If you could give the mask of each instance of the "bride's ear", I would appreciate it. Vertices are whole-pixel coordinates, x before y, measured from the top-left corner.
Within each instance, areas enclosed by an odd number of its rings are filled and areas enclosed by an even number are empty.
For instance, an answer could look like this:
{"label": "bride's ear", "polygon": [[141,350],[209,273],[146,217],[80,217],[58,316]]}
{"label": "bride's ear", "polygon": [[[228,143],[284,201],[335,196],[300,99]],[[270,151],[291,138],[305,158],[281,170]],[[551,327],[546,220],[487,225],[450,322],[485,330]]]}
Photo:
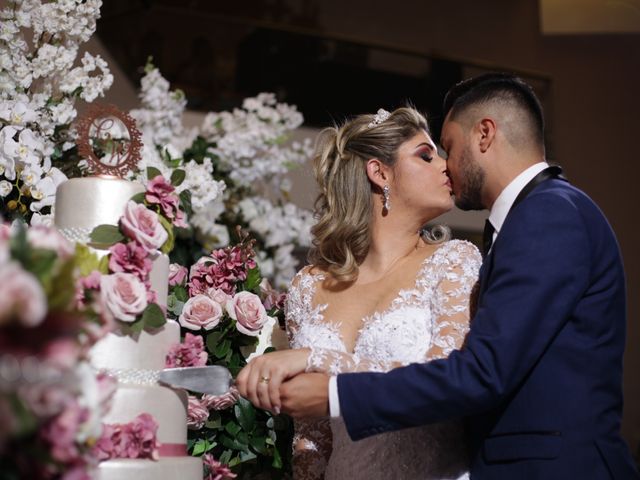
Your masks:
{"label": "bride's ear", "polygon": [[376,158],[372,158],[367,161],[366,167],[369,180],[375,185],[381,189],[383,189],[385,185],[389,184],[391,180],[391,169],[386,165]]}

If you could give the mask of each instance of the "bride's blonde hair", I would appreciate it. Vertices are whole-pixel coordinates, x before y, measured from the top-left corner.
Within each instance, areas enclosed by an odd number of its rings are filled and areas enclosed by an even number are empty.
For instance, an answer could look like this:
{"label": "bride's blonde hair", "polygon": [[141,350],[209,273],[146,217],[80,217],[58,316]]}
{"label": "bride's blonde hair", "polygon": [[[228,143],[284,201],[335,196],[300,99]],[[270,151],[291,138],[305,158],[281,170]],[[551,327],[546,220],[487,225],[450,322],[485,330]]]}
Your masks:
{"label": "bride's blonde hair", "polygon": [[328,272],[339,282],[351,282],[357,279],[359,266],[370,249],[370,227],[373,207],[372,190],[377,187],[370,182],[366,169],[366,162],[374,157],[391,168],[395,163],[400,145],[422,131],[429,131],[425,117],[413,108],[405,107],[395,110],[383,121],[371,114],[360,115],[338,127],[325,128],[319,135],[313,161],[314,172],[320,191],[315,203],[315,216],[318,222],[310,229],[313,237],[309,258],[310,262]]}

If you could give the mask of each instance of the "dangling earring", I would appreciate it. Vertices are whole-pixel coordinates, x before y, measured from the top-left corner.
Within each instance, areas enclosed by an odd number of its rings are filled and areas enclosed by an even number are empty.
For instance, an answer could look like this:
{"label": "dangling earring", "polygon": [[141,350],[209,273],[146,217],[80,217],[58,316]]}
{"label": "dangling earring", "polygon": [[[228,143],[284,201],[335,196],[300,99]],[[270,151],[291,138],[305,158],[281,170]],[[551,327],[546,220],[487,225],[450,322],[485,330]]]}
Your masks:
{"label": "dangling earring", "polygon": [[389,190],[390,190],[388,185],[385,185],[383,188],[384,208],[387,212],[390,210],[390,201]]}

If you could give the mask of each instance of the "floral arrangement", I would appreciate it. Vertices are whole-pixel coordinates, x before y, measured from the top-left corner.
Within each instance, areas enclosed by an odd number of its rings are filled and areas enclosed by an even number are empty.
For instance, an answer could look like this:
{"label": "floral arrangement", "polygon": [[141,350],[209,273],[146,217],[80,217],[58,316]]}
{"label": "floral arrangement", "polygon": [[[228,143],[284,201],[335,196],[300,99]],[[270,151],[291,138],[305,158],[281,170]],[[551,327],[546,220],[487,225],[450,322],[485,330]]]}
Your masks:
{"label": "floral arrangement", "polygon": [[[244,100],[242,107],[229,112],[210,112],[199,128],[188,130],[181,124],[186,101],[181,90],[171,91],[169,83],[150,62],[141,83],[141,108],[130,112],[143,134],[142,168],[153,166],[168,177],[177,168],[185,170],[185,179],[179,191],[187,190],[191,192],[192,215],[190,219],[191,229],[180,238],[173,259],[184,265],[190,264],[206,251],[229,244],[230,234],[238,224],[248,231],[256,241],[254,248],[263,275],[272,279],[277,287],[282,288],[293,278],[298,266],[295,249],[310,247],[310,227],[313,222],[312,214],[287,201],[291,185],[285,175],[290,169],[307,161],[311,154],[311,141],[287,143],[290,133],[302,124],[303,118],[294,106],[277,102],[274,94],[264,93]],[[132,178],[139,178],[140,174],[132,173]]]}
{"label": "floral arrangement", "polygon": [[[175,263],[171,266],[170,291],[168,305],[169,315],[177,319],[185,333],[183,342],[173,347],[167,357],[167,367],[184,367],[217,364],[227,366],[235,376],[251,357],[287,342],[278,321],[283,317],[284,296],[271,289],[266,280],[262,279],[255,260],[254,243],[244,235],[238,244],[215,250],[208,255],[201,257],[189,270]],[[193,456],[205,455],[205,466],[223,476],[209,478],[232,478],[230,468],[242,476],[268,472],[271,478],[283,478],[290,449],[290,424],[284,419],[256,409],[233,389],[224,395],[190,395],[188,403],[189,451]]]}
{"label": "floral arrangement", "polygon": [[114,81],[105,60],[86,52],[77,64],[79,47],[94,34],[102,2],[98,0],[66,0],[50,1],[28,0],[9,0],[0,12],[0,210],[6,218],[21,218],[33,224],[50,223],[50,213],[54,202],[56,187],[72,173],[77,163],[74,130],[70,127],[77,114],[74,103],[79,99],[90,103],[103,94]]}
{"label": "floral arrangement", "polygon": [[[186,216],[181,198],[175,191],[175,187],[179,185],[184,177],[183,171],[174,170],[171,182],[167,181],[158,170],[151,167],[147,170],[148,178],[146,191],[134,196],[127,204],[118,225],[101,225],[95,228],[91,235],[92,244],[108,248],[109,253],[100,259],[85,248],[84,271],[91,270],[87,277],[83,279],[84,295],[90,296],[100,292],[113,316],[123,324],[132,332],[140,332],[144,327],[159,328],[166,322],[164,310],[156,303],[157,294],[151,287],[149,278],[154,258],[160,253],[170,253],[174,246],[175,228],[186,228]],[[182,198],[189,198],[185,193]]]}
{"label": "floral arrangement", "polygon": [[41,478],[88,479],[99,458],[92,447],[102,434],[101,418],[108,408],[109,399],[115,388],[115,382],[108,377],[95,374],[87,361],[87,352],[92,345],[112,328],[113,319],[102,297],[83,298],[81,281],[78,272],[83,261],[83,251],[77,250],[54,230],[41,226],[25,229],[20,223],[13,228],[0,226],[0,337],[0,424],[0,470],[5,478]]}

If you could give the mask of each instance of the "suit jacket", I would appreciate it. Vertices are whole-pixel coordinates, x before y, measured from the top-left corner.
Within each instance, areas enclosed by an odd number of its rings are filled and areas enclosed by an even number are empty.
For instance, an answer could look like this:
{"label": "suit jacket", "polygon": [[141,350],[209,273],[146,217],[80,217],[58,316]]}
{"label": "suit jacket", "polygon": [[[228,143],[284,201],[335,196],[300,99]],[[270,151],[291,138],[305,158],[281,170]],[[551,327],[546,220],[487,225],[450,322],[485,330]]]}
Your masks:
{"label": "suit jacket", "polygon": [[387,373],[340,374],[337,380],[341,414],[351,437],[355,440],[382,432],[467,416],[472,479],[640,479],[628,450],[619,433],[622,407],[622,362],[626,323],[625,281],[618,243],[602,212],[584,193],[562,180],[550,179],[540,184],[510,212],[480,272],[479,303],[464,348],[445,359],[399,368]]}

